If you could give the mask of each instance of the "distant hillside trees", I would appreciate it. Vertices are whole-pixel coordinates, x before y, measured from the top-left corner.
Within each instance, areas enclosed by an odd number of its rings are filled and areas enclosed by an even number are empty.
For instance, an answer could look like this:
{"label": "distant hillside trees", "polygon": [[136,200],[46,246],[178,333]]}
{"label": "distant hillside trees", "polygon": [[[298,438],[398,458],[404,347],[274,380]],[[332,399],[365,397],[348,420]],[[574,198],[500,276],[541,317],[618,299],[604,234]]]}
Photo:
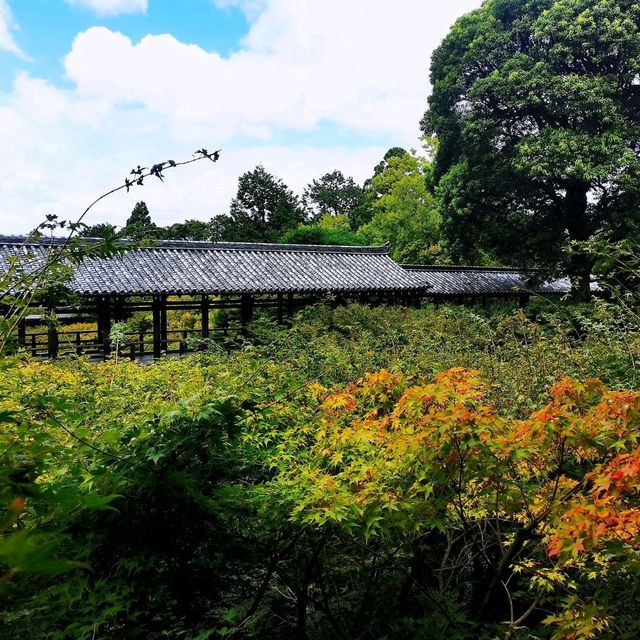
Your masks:
{"label": "distant hillside trees", "polygon": [[427,158],[394,146],[374,168],[372,176],[361,186],[351,177],[336,169],[311,181],[304,190],[302,198],[298,198],[287,185],[260,165],[239,177],[236,195],[230,203],[229,214],[216,215],[208,222],[192,219],[162,227],[155,223],[145,202],[138,202],[121,230],[108,223],[88,227],[82,235],[100,237],[112,234],[141,243],[151,243],[162,240],[190,240],[248,242],[279,242],[295,244],[340,245],[390,244],[393,256],[399,261],[416,262],[440,260],[439,217],[435,200],[426,185],[432,181],[432,167]]}
{"label": "distant hillside trees", "polygon": [[456,258],[471,260],[484,248],[505,261],[565,270],[571,275],[577,300],[589,297],[589,278],[595,259],[581,244],[602,230],[613,240],[626,236],[630,224],[640,217],[640,4],[633,0],[489,0],[481,8],[459,19],[433,56],[431,71],[432,93],[422,127],[425,133],[438,136],[440,144],[436,159],[437,190],[442,207],[443,231]]}
{"label": "distant hillside trees", "polygon": [[114,224],[106,223],[100,223],[84,227],[79,234],[83,237],[102,238],[127,238],[137,242],[162,240],[166,239],[206,241],[211,238],[211,223],[193,219],[188,219],[182,222],[173,224],[166,227],[161,227],[154,223],[146,202],[140,201],[135,206],[124,227],[119,232]]}
{"label": "distant hillside trees", "polygon": [[94,225],[88,225],[79,231],[79,235],[82,237],[97,238],[101,238],[105,239],[115,237],[117,234],[117,227],[109,223],[98,223]]}

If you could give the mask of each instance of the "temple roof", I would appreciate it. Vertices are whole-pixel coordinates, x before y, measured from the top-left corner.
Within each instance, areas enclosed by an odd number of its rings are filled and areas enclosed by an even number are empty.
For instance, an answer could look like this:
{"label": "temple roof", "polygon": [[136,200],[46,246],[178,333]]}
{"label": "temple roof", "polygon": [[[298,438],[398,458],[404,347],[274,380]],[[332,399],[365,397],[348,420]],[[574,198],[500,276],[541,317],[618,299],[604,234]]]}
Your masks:
{"label": "temple roof", "polygon": [[[177,295],[188,294],[294,293],[347,292],[408,292],[431,296],[487,295],[492,296],[506,296],[521,293],[544,294],[566,294],[571,288],[567,277],[544,283],[535,270],[453,266],[399,265],[390,258],[388,246],[371,247],[182,241],[159,241],[150,246],[138,247],[125,240],[119,242],[124,250],[111,257],[86,257],[76,269],[68,287],[79,295],[113,295],[136,296],[159,294]],[[15,255],[28,269],[41,264],[48,252],[60,249],[66,241],[61,238],[30,240],[16,236],[0,236],[0,274],[4,271],[10,257]],[[82,238],[82,243],[89,245],[99,244],[100,239]]]}
{"label": "temple roof", "polygon": [[[405,269],[418,277],[421,281],[422,285],[427,287],[430,295],[448,296],[465,295],[507,295],[519,292],[530,294],[567,294],[572,287],[568,277],[545,281],[536,270],[508,268],[457,266],[402,265]],[[592,282],[592,290],[598,290],[597,285]]]}
{"label": "temple roof", "polygon": [[[367,247],[263,244],[257,243],[216,243],[181,241],[159,241],[152,246],[131,248],[111,257],[87,257],[76,268],[68,287],[79,295],[224,294],[292,292],[296,293],[343,292],[411,292],[424,288],[419,277],[405,270],[390,258],[388,247]],[[24,238],[0,236],[0,261],[6,265],[8,256],[22,256],[22,260],[32,264],[40,263],[48,252],[63,245],[63,239],[45,240],[26,243]],[[88,244],[95,243],[95,239],[87,239]]]}

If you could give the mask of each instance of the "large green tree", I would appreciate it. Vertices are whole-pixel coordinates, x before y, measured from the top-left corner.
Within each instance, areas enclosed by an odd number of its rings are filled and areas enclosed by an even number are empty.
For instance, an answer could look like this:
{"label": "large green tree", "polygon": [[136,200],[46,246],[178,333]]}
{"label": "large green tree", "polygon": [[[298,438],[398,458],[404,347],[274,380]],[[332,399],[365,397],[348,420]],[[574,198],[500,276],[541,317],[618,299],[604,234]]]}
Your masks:
{"label": "large green tree", "polygon": [[341,171],[336,170],[322,176],[308,185],[303,193],[303,203],[314,218],[319,218],[328,213],[334,217],[344,213],[348,216],[357,208],[362,205],[364,198],[363,190],[350,176],[345,177]]}
{"label": "large green tree", "polygon": [[426,186],[432,171],[432,166],[428,159],[413,152],[409,153],[405,151],[400,155],[396,154],[385,157],[384,164],[371,179],[367,186],[371,201],[372,216],[369,222],[359,228],[358,237],[368,244],[381,244],[387,242],[391,244],[393,257],[400,262],[429,263],[440,258],[440,224],[441,220],[436,199]]}
{"label": "large green tree", "polygon": [[362,189],[362,201],[350,211],[348,215],[350,228],[355,231],[370,222],[374,214],[373,203],[376,201],[380,194],[378,190],[380,185],[375,189],[372,184],[372,179],[381,174],[389,165],[389,159],[402,157],[408,152],[400,147],[391,147],[385,154],[382,159],[374,168],[373,177],[365,180]]}
{"label": "large green tree", "polygon": [[137,242],[145,240],[157,239],[160,235],[161,231],[158,227],[152,220],[149,210],[145,202],[139,201],[135,206],[120,233],[121,237],[129,238]]}
{"label": "large green tree", "polygon": [[440,144],[436,159],[437,190],[441,200],[445,234],[456,257],[472,260],[480,249],[487,249],[504,261],[565,270],[572,278],[575,297],[583,299],[589,296],[589,279],[594,259],[580,244],[602,230],[614,238],[625,236],[629,224],[640,215],[640,3],[632,0],[487,0],[481,8],[459,19],[433,57],[431,71],[433,90],[422,125],[424,133],[438,136]]}
{"label": "large green tree", "polygon": [[275,242],[284,233],[297,227],[304,219],[304,213],[296,196],[282,181],[266,171],[262,165],[258,165],[253,171],[246,172],[239,178],[237,195],[231,202],[229,215],[220,215],[212,218],[212,235],[217,240],[256,242]]}

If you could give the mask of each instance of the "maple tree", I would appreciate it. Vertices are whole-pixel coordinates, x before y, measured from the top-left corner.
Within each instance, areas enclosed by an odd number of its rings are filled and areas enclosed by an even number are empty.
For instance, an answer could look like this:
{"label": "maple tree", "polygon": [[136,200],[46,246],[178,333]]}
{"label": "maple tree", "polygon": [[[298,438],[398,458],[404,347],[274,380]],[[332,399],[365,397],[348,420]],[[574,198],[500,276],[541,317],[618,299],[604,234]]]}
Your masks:
{"label": "maple tree", "polygon": [[420,541],[429,540],[429,551],[442,554],[435,571],[439,597],[456,584],[461,588],[471,567],[475,575],[469,604],[474,618],[480,622],[503,622],[517,629],[554,594],[572,584],[575,593],[558,613],[547,617],[546,622],[557,626],[556,638],[588,637],[609,625],[605,614],[596,616],[597,603],[579,600],[579,588],[572,575],[578,572],[587,579],[616,557],[610,554],[606,560],[596,550],[605,542],[617,542],[617,553],[639,549],[640,513],[632,503],[640,487],[640,393],[610,390],[598,380],[577,381],[566,379],[551,387],[551,402],[522,420],[501,415],[484,402],[486,387],[477,371],[454,367],[435,376],[433,382],[424,384],[385,370],[365,375],[359,383],[331,391],[314,384],[309,392],[320,401],[321,426],[304,445],[311,449],[298,463],[289,460],[279,479],[282,495],[290,496],[292,519],[306,526],[341,530],[355,537],[403,540],[404,550],[421,563]]}

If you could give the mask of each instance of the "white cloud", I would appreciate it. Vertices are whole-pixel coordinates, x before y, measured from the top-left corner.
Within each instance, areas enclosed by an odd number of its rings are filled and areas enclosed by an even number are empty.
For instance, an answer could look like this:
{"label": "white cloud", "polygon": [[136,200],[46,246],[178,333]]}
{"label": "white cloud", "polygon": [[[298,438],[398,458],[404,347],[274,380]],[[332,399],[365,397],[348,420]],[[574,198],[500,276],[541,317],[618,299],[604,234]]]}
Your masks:
{"label": "white cloud", "polygon": [[263,10],[268,6],[268,0],[212,0],[212,2],[217,8],[221,9],[238,8],[249,18],[255,18]]}
{"label": "white cloud", "polygon": [[7,0],[0,0],[0,49],[8,51],[23,59],[29,59],[18,45],[14,37],[12,32],[18,28],[12,16]]}
{"label": "white cloud", "polygon": [[[415,136],[418,122],[426,105],[429,55],[458,14],[477,6],[480,0],[459,0],[437,10],[421,0],[407,0],[395,4],[392,12],[386,2],[327,0],[311,3],[294,0],[271,0],[255,19],[240,51],[227,58],[181,42],[169,35],[147,36],[136,44],[123,35],[98,26],[77,36],[65,61],[67,73],[82,95],[100,96],[121,104],[128,102],[143,103],[150,111],[167,117],[173,130],[197,137],[202,129],[227,140],[237,134],[257,136],[278,129],[307,130],[326,120],[357,130],[389,132],[401,137]],[[244,4],[253,0],[216,0]]]}
{"label": "white cloud", "polygon": [[[189,217],[207,218],[227,211],[240,175],[260,162],[299,192],[309,180],[336,168],[363,181],[389,146],[416,146],[419,120],[427,104],[429,57],[457,16],[480,5],[480,0],[457,0],[428,7],[424,0],[401,0],[392,7],[381,0],[326,0],[312,3],[295,0],[268,0],[256,16],[240,50],[227,57],[180,41],[170,35],[147,36],[138,42],[100,26],[77,35],[63,63],[72,88],[62,90],[29,75],[18,75],[8,101],[0,101],[0,191],[2,196],[0,232],[21,232],[38,223],[45,212],[54,211],[67,218],[75,215],[101,191],[120,183],[134,164],[188,157],[197,146],[224,147],[222,158],[215,166],[207,162],[169,172],[166,183],[152,182],[138,190],[103,201],[89,221],[108,220],[122,225],[137,200],[145,199],[157,223],[166,224]],[[319,135],[313,132],[339,129],[341,136],[313,145],[307,141]],[[254,0],[213,0],[218,3],[252,7]]]}
{"label": "white cloud", "polygon": [[117,15],[125,13],[131,13],[146,12],[148,7],[148,0],[65,0],[69,5],[91,9],[99,15]]}

